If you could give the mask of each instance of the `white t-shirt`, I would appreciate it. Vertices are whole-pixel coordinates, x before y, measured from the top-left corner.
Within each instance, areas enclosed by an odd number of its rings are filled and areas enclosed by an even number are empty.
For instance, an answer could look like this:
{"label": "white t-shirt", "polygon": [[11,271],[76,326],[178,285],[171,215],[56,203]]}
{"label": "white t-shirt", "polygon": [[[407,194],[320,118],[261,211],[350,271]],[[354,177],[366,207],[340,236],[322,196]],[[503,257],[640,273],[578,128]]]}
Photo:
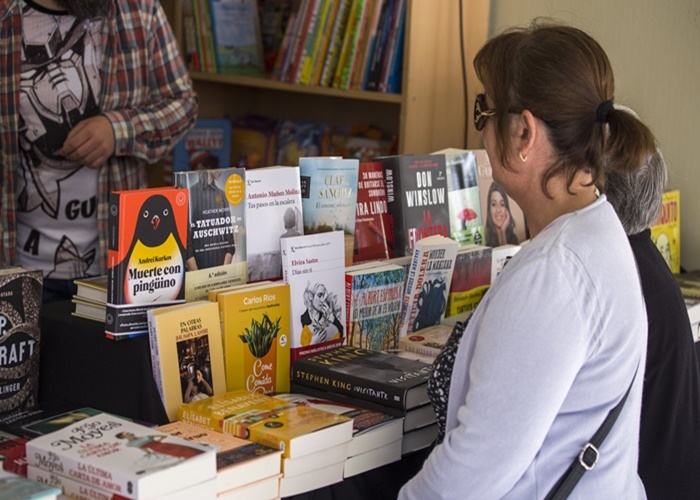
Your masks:
{"label": "white t-shirt", "polygon": [[20,265],[42,269],[46,278],[71,279],[99,273],[99,247],[97,221],[97,182],[98,170],[68,161],[57,154],[71,129],[81,120],[99,113],[100,88],[101,80],[99,70],[102,56],[101,35],[102,20],[81,21],[70,15],[50,10],[28,1],[23,12],[23,43],[20,91],[20,134],[21,168],[15,175],[17,202],[17,260]]}

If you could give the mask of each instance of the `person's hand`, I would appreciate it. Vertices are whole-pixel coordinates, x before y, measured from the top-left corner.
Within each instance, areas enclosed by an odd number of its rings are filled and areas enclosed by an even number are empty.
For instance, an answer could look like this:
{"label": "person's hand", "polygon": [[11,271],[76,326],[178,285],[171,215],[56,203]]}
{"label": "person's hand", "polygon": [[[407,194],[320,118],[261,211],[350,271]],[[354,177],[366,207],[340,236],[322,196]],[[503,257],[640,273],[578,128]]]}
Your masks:
{"label": "person's hand", "polygon": [[81,121],[68,133],[66,140],[58,153],[71,161],[78,162],[91,168],[100,168],[115,151],[115,142],[114,133],[110,122],[104,115],[97,115]]}

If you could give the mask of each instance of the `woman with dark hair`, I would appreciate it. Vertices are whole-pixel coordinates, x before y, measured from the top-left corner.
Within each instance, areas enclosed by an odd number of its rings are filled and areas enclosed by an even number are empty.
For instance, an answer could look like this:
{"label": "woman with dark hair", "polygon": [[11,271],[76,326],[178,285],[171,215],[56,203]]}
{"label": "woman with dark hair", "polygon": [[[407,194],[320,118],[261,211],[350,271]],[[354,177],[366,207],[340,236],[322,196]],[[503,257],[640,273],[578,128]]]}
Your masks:
{"label": "woman with dark hair", "polygon": [[[476,98],[473,123],[480,132],[497,182],[524,212],[531,237],[495,280],[466,325],[455,329],[428,387],[438,419],[444,426],[444,439],[432,449],[420,472],[401,489],[400,499],[449,498],[548,498],[569,468],[583,473],[570,492],[570,498],[647,498],[637,471],[641,402],[645,363],[647,322],[638,273],[626,234],[611,204],[595,187],[605,185],[605,168],[620,172],[634,172],[655,149],[655,140],[648,127],[630,113],[614,108],[614,74],[604,50],[590,35],[570,26],[538,21],[528,27],[511,29],[489,40],[475,56],[474,67],[484,90]],[[611,411],[622,408],[604,440],[597,448],[587,445]]]}
{"label": "woman with dark hair", "polygon": [[489,188],[487,199],[487,215],[485,229],[485,245],[494,247],[506,244],[518,244],[519,242],[515,232],[516,225],[511,212],[508,197],[504,189],[496,183],[492,182]]}

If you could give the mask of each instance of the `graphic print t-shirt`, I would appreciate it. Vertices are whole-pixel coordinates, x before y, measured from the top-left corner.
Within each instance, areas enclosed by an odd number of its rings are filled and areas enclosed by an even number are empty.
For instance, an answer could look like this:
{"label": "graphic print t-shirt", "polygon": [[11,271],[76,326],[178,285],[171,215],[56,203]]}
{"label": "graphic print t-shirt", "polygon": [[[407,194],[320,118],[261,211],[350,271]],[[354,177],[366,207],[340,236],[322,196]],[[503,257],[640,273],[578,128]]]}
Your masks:
{"label": "graphic print t-shirt", "polygon": [[73,16],[47,9],[27,0],[23,13],[23,38],[19,108],[21,168],[15,175],[17,202],[17,260],[22,266],[42,269],[46,278],[69,279],[99,274],[99,247],[96,212],[97,204],[97,170],[67,160],[58,154],[70,130],[83,119],[97,115],[101,82],[99,68],[102,54],[101,39],[102,20],[78,20]]}

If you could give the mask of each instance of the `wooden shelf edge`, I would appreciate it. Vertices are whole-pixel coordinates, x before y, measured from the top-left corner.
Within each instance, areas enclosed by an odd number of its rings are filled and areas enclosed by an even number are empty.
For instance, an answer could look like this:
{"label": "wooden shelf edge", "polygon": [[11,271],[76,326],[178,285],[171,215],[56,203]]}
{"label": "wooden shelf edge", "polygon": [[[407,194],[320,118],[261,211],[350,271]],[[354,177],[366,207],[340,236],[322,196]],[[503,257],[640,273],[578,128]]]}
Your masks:
{"label": "wooden shelf edge", "polygon": [[295,84],[277,81],[268,77],[247,76],[239,75],[229,75],[192,72],[191,78],[197,81],[212,82],[256,88],[294,92],[367,101],[391,103],[398,104],[402,104],[402,95],[387,93],[369,91],[351,90],[346,90],[319,86]]}

